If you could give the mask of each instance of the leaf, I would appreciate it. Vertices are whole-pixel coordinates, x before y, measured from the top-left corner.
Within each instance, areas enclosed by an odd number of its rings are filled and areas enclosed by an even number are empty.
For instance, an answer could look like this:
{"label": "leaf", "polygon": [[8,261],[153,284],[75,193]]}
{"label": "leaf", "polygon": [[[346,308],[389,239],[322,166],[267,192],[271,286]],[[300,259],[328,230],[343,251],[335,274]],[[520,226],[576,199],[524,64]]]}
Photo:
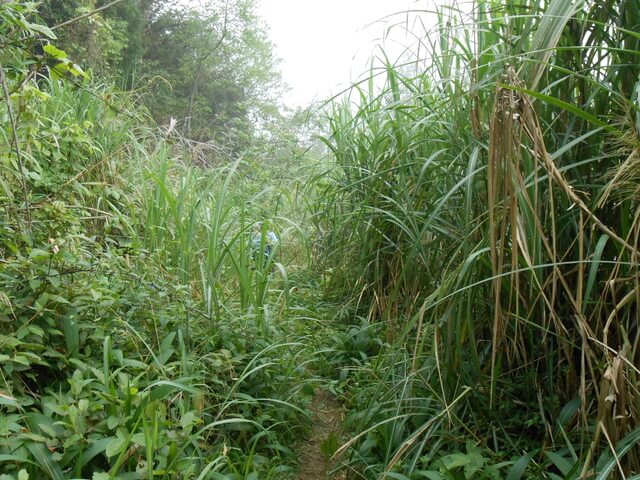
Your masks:
{"label": "leaf", "polygon": [[154,382],[154,383],[148,386],[145,390],[151,389],[151,393],[149,397],[152,401],[164,398],[171,392],[177,389],[178,390],[185,391],[190,393],[195,394],[199,393],[199,390],[189,385],[182,384],[178,382],[171,381],[165,380]]}
{"label": "leaf", "polygon": [[106,447],[106,455],[110,458],[115,456],[120,453],[125,443],[126,438],[118,437],[112,437],[112,438]]}
{"label": "leaf", "polygon": [[73,74],[72,75],[76,76],[80,76],[87,80],[90,78],[88,74],[78,65],[74,63],[73,62],[69,68],[69,72]]}
{"label": "leaf", "polygon": [[395,472],[387,472],[383,475],[388,478],[392,478],[398,480],[411,480],[411,478],[405,475]]}
{"label": "leaf", "polygon": [[14,463],[28,463],[36,465],[34,462],[29,461],[25,452],[25,456],[14,454],[15,455],[4,454],[0,454],[0,463],[10,462]]}
{"label": "leaf", "polygon": [[81,442],[83,438],[82,435],[76,433],[72,435],[64,441],[63,446],[65,449],[69,449],[75,445],[79,442]]}
{"label": "leaf", "polygon": [[598,475],[595,480],[606,480],[608,479],[616,464],[629,450],[640,443],[640,428],[637,428],[622,439],[616,446],[616,455],[614,456],[608,451],[602,455],[597,464]]}
{"label": "leaf", "polygon": [[120,422],[120,417],[114,416],[112,415],[107,418],[107,427],[111,430],[115,429],[119,424]]}
{"label": "leaf", "polygon": [[20,434],[20,438],[31,440],[33,442],[46,443],[47,439],[44,436],[29,432],[24,432]]}
{"label": "leaf", "polygon": [[19,405],[16,399],[2,391],[0,391],[0,405],[5,405],[17,407]]}
{"label": "leaf", "polygon": [[553,464],[553,465],[557,467],[560,472],[565,476],[572,470],[573,464],[568,460],[564,457],[554,452],[550,451],[546,451],[545,454]]}
{"label": "leaf", "polygon": [[192,425],[195,419],[195,416],[193,412],[190,411],[181,416],[180,423],[180,424],[183,429],[187,429],[188,427]]}
{"label": "leaf", "polygon": [[589,271],[587,283],[585,289],[584,300],[582,305],[583,313],[586,311],[588,303],[590,299],[592,290],[595,285],[597,274],[598,273],[603,251],[609,239],[609,235],[602,234],[598,240],[591,262],[591,266]]}
{"label": "leaf", "polygon": [[320,448],[323,455],[326,459],[330,459],[335,453],[338,449],[340,445],[339,439],[337,433],[333,430],[321,444]]}
{"label": "leaf", "polygon": [[470,458],[466,454],[458,453],[452,453],[454,454],[447,455],[441,459],[443,466],[448,470],[455,469],[466,465],[470,463]]}
{"label": "leaf", "polygon": [[42,338],[46,337],[45,336],[45,333],[43,329],[40,327],[36,325],[29,325],[28,328],[29,331],[34,334]]}
{"label": "leaf", "polygon": [[602,128],[618,137],[622,136],[622,133],[616,128],[588,112],[572,104],[559,99],[552,96],[543,94],[532,90],[511,85],[504,84],[500,84],[501,87],[523,93],[544,102],[573,114],[592,124]]}
{"label": "leaf", "polygon": [[141,361],[133,359],[123,359],[122,364],[122,366],[128,366],[136,368],[143,370],[147,368],[147,364]]}
{"label": "leaf", "polygon": [[583,0],[552,0],[549,5],[542,18],[539,26],[533,38],[531,49],[531,57],[534,63],[526,65],[526,71],[522,78],[528,78],[530,83],[530,88],[535,89],[547,66],[550,58],[560,39],[565,26],[583,4]]}
{"label": "leaf", "polygon": [[531,453],[527,453],[516,461],[514,465],[510,468],[506,478],[506,480],[520,480],[524,474],[530,462],[532,457]]}
{"label": "leaf", "polygon": [[96,456],[106,450],[106,448],[110,442],[112,438],[107,436],[106,438],[102,438],[91,445],[82,455],[78,462],[81,468],[85,465],[90,461]]}
{"label": "leaf", "polygon": [[163,340],[160,345],[158,359],[160,363],[164,365],[170,358],[175,352],[172,347],[173,342],[177,333],[172,332],[166,336]]}
{"label": "leaf", "polygon": [[133,435],[131,439],[131,443],[139,445],[143,447],[146,447],[145,433],[141,432]]}
{"label": "leaf", "polygon": [[464,466],[464,475],[466,479],[470,479],[475,477],[476,472],[481,470],[486,462],[485,458],[479,451],[473,450],[475,451],[470,451],[467,455],[469,459],[469,464]]}
{"label": "leaf", "polygon": [[63,436],[65,431],[64,428],[60,427],[52,418],[40,413],[35,412],[31,412],[24,417],[27,422],[29,426],[31,431],[36,432],[42,432],[43,426],[47,426],[47,432],[55,432],[54,436],[59,438]]}
{"label": "leaf", "polygon": [[40,33],[50,39],[56,40],[57,38],[53,31],[48,27],[44,25],[40,24],[32,23],[27,23],[26,25],[28,29],[36,32]]}
{"label": "leaf", "polygon": [[79,328],[76,322],[69,318],[64,318],[62,322],[65,336],[66,348],[67,352],[69,356],[74,356],[79,352],[80,344],[80,333]]}
{"label": "leaf", "polygon": [[428,471],[415,471],[414,474],[419,477],[421,478],[425,478],[429,480],[444,480],[444,478],[441,473],[437,471],[430,470]]}
{"label": "leaf", "polygon": [[52,425],[45,423],[38,423],[37,425],[41,432],[49,436],[49,437],[54,439],[57,438],[57,433],[55,429],[54,429]]}
{"label": "leaf", "polygon": [[218,472],[211,472],[210,471],[209,476],[212,480],[231,480],[230,477]]}
{"label": "leaf", "polygon": [[12,349],[24,343],[13,337],[8,336],[4,335],[0,335],[0,348],[7,349]]}
{"label": "leaf", "polygon": [[563,407],[558,416],[557,421],[557,432],[560,428],[564,428],[574,417],[580,407],[581,402],[579,396],[570,401]]}
{"label": "leaf", "polygon": [[64,480],[64,476],[59,466],[52,460],[50,452],[45,447],[43,443],[26,442],[25,445],[37,462],[40,468],[53,480]]}
{"label": "leaf", "polygon": [[43,47],[44,51],[49,55],[57,59],[66,59],[67,57],[67,53],[50,44],[48,44]]}

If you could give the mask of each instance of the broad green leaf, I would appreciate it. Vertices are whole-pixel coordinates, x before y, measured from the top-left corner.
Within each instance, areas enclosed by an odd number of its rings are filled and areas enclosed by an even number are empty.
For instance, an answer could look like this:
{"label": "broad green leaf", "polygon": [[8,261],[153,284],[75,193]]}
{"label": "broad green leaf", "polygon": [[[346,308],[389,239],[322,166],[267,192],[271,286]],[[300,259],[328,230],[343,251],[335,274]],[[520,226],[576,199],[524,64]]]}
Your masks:
{"label": "broad green leaf", "polygon": [[234,480],[228,476],[218,472],[209,472],[209,478],[211,478],[213,480]]}
{"label": "broad green leaf", "polygon": [[195,416],[193,412],[190,411],[181,416],[180,423],[180,424],[183,429],[187,429],[188,427],[192,425],[195,419]]}
{"label": "broad green leaf", "polygon": [[43,47],[44,51],[49,55],[57,59],[66,59],[67,57],[67,53],[51,44],[48,44]]}
{"label": "broad green leaf", "polygon": [[26,442],[25,445],[32,454],[41,470],[48,475],[49,478],[53,480],[64,480],[64,475],[58,464],[53,461],[51,457],[51,453],[48,451],[43,443]]}
{"label": "broad green leaf", "polygon": [[139,445],[143,447],[146,447],[145,433],[144,432],[140,432],[135,434],[134,434],[131,439],[131,443]]}
{"label": "broad green leaf", "polygon": [[578,411],[580,407],[580,398],[576,397],[567,403],[562,409],[558,416],[557,421],[557,427],[561,428],[565,427],[568,423],[575,415]]}
{"label": "broad green leaf", "polygon": [[102,438],[92,443],[88,449],[83,453],[81,457],[78,461],[81,467],[85,465],[89,462],[95,457],[99,454],[105,451],[108,445],[111,441],[113,437],[105,437],[107,438]]}
{"label": "broad green leaf", "polygon": [[459,453],[455,453],[444,456],[441,461],[443,465],[447,470],[452,470],[466,465],[470,463],[470,459],[467,454]]}
{"label": "broad green leaf", "polygon": [[398,480],[411,480],[411,478],[403,474],[395,472],[387,472],[383,474],[383,478],[390,478]]}
{"label": "broad green leaf", "polygon": [[554,452],[550,451],[544,451],[545,455],[547,456],[554,466],[558,468],[562,474],[566,476],[570,472],[573,467],[573,463],[566,458]]}
{"label": "broad green leaf", "polygon": [[53,40],[57,39],[57,38],[53,31],[48,27],[44,25],[35,23],[28,23],[27,28],[33,31],[40,33],[48,38]]}
{"label": "broad green leaf", "polygon": [[0,405],[6,405],[14,407],[20,406],[17,400],[12,396],[2,391],[0,391]]}
{"label": "broad green leaf", "polygon": [[530,462],[531,462],[532,456],[530,453],[528,453],[518,459],[515,463],[509,470],[507,474],[506,480],[520,480],[523,476]]}
{"label": "broad green leaf", "polygon": [[73,63],[72,62],[68,68],[68,69],[71,74],[75,76],[80,76],[87,80],[90,78],[88,74],[77,64]]}
{"label": "broad green leaf", "polygon": [[440,472],[431,470],[427,471],[419,470],[414,472],[414,476],[415,475],[419,478],[425,478],[429,480],[444,480],[444,478]]}
{"label": "broad green leaf", "polygon": [[105,452],[108,458],[114,457],[119,454],[122,450],[126,443],[126,439],[122,437],[118,436],[116,437],[112,437],[109,443],[107,444]]}

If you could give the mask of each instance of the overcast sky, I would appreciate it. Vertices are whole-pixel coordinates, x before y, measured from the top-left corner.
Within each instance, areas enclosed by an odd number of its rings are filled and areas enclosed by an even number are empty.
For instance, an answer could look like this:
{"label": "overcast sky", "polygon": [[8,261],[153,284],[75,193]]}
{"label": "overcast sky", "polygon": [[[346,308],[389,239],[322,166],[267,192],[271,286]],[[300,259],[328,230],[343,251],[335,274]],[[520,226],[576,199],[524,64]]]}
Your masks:
{"label": "overcast sky", "polygon": [[[406,15],[387,17],[393,14],[426,5],[424,0],[259,0],[259,12],[269,27],[271,39],[276,46],[276,55],[282,59],[281,68],[284,80],[291,88],[283,102],[290,106],[306,106],[316,98],[320,99],[336,93],[365,70],[376,44],[380,43],[390,25],[406,23]],[[395,27],[391,29],[392,39],[387,41],[386,47],[395,57],[402,51],[398,44],[407,43],[403,28]]]}

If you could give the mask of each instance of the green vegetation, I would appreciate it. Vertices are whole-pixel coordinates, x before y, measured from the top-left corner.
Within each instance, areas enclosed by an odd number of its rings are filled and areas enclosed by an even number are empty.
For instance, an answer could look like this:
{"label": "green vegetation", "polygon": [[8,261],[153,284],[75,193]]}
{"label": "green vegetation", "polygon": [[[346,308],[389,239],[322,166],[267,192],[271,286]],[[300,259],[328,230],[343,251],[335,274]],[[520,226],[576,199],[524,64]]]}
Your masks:
{"label": "green vegetation", "polygon": [[294,468],[295,459],[290,450],[305,415],[301,402],[310,377],[305,372],[306,347],[272,319],[290,307],[286,274],[269,274],[270,264],[252,270],[246,246],[250,223],[274,213],[273,223],[288,237],[295,238],[295,226],[271,208],[292,209],[295,200],[267,190],[257,191],[246,175],[258,160],[248,158],[205,170],[191,166],[202,152],[186,147],[180,136],[157,136],[135,93],[121,93],[98,84],[81,84],[81,70],[57,48],[54,68],[69,80],[32,80],[32,60],[21,45],[42,34],[56,40],[52,31],[34,22],[34,4],[0,4],[3,46],[3,86],[11,97],[10,110],[3,95],[2,203],[1,346],[2,363],[0,471],[12,478],[156,478],[219,478],[224,470],[229,478],[243,478],[251,473],[262,478],[278,478]]}
{"label": "green vegetation", "polygon": [[[309,434],[309,403],[318,387],[335,393],[347,409],[343,438],[329,437],[321,444],[322,456],[338,459],[348,479],[577,479],[640,478],[638,297],[640,98],[640,6],[621,0],[479,1],[470,6],[440,8],[432,32],[413,31],[420,55],[374,63],[369,78],[326,106],[325,148],[303,149],[298,117],[284,121],[273,98],[279,87],[270,44],[248,1],[207,2],[200,8],[172,7],[170,1],[123,1],[93,13],[110,2],[0,2],[0,479],[296,479],[297,446]],[[283,240],[268,262],[252,258],[251,237],[259,220]]]}
{"label": "green vegetation", "polygon": [[461,10],[442,10],[436,34],[427,37],[428,60],[397,66],[386,63],[378,74],[386,77],[386,88],[380,93],[363,84],[352,91],[357,110],[347,101],[334,107],[328,144],[337,162],[315,218],[328,233],[333,290],[352,292],[366,321],[376,323],[389,344],[353,376],[359,387],[351,397],[352,429],[363,435],[352,446],[349,462],[372,478],[517,478],[589,478],[638,472],[636,367],[638,363],[637,284],[637,182],[639,38],[634,32],[640,21],[639,8],[623,2],[536,2],[477,2],[472,25]]}
{"label": "green vegetation", "polygon": [[[270,122],[281,118],[276,106],[276,98],[282,87],[264,25],[256,15],[254,2],[247,0],[209,0],[201,2],[177,2],[169,0],[123,0],[112,2],[89,0],[46,0],[39,9],[47,25],[62,25],[54,30],[58,38],[55,43],[80,64],[89,66],[98,75],[114,79],[125,88],[142,93],[141,102],[148,107],[151,115],[158,124],[167,124],[172,116],[178,121],[177,127],[186,139],[199,142],[215,141],[217,150],[237,155],[261,137],[255,134],[255,122],[267,129]],[[95,12],[84,22],[73,19]],[[223,154],[210,160],[227,160]]]}

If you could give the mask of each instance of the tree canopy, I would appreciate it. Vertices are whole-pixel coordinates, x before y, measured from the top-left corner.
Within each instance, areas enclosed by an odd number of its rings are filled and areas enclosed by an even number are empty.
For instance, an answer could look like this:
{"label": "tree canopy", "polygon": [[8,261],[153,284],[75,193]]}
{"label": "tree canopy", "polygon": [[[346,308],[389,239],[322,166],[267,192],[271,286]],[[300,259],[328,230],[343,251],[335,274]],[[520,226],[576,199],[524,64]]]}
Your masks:
{"label": "tree canopy", "polygon": [[79,21],[64,23],[77,17],[88,14],[112,3],[107,1],[47,0],[41,10],[44,21],[51,26],[62,25],[56,32],[59,46],[81,63],[91,65],[97,74],[117,75],[125,88],[141,92],[152,115],[159,124],[166,124],[174,117],[179,128],[186,137],[199,141],[211,141],[236,151],[250,144],[255,133],[254,126],[264,124],[270,116],[277,115],[277,101],[281,80],[266,27],[256,14],[253,1],[247,0],[204,0],[194,4],[177,3],[166,0],[124,0]]}

